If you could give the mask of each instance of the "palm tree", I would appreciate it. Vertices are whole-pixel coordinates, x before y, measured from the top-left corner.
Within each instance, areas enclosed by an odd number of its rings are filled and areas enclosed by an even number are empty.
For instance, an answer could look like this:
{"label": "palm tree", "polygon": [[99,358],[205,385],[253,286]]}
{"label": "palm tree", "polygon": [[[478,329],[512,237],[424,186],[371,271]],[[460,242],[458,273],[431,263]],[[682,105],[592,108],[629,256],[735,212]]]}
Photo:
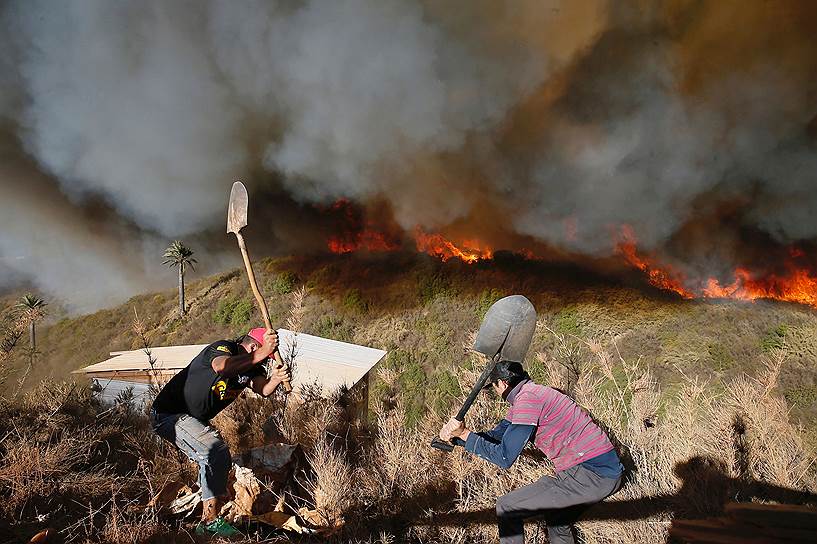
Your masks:
{"label": "palm tree", "polygon": [[32,352],[36,351],[36,338],[35,323],[45,315],[44,307],[48,304],[42,298],[38,297],[31,293],[27,293],[20,300],[16,306],[20,313],[23,320],[28,322],[29,330],[30,345]]}
{"label": "palm tree", "polygon": [[185,311],[184,284],[184,278],[187,265],[194,271],[194,265],[198,262],[191,256],[195,253],[180,241],[176,239],[165,251],[164,256],[165,260],[164,263],[170,267],[178,266],[178,272],[179,310],[180,317],[184,317]]}

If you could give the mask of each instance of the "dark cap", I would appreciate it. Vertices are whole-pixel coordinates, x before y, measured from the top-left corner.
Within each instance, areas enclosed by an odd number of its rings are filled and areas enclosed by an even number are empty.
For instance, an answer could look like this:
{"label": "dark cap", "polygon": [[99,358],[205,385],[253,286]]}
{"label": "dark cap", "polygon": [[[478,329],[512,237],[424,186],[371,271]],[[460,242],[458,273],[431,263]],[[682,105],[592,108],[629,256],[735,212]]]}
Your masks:
{"label": "dark cap", "polygon": [[529,378],[521,363],[513,361],[500,361],[495,366],[489,376],[484,388],[489,388],[492,384],[502,380],[514,385],[520,381]]}

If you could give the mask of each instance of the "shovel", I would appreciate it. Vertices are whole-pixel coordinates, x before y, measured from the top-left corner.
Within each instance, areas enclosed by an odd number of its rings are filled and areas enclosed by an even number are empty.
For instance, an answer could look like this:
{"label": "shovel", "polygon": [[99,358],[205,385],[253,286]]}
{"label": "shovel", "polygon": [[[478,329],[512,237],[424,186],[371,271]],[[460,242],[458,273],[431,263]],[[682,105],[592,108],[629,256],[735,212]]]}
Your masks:
{"label": "shovel", "polygon": [[[230,195],[227,220],[227,233],[235,234],[247,272],[250,285],[261,312],[266,329],[272,329],[267,305],[258,287],[243,236],[240,231],[247,226],[248,194],[246,188],[242,182],[235,182],[232,187]],[[279,368],[284,365],[278,349],[276,348],[273,355],[276,364]],[[288,380],[282,383],[286,393],[292,392],[292,386]]]}

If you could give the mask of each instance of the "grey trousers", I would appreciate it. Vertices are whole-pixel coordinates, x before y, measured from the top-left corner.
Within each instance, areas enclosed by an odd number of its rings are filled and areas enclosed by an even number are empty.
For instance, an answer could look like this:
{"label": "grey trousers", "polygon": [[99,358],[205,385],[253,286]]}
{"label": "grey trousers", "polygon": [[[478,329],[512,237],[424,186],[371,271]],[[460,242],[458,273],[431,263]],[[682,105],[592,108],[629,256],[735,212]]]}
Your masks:
{"label": "grey trousers", "polygon": [[524,544],[524,520],[533,517],[543,517],[546,523],[548,532],[548,543],[553,544],[571,544],[575,542],[572,530],[572,525],[585,509],[611,495],[620,489],[622,481],[621,477],[614,479],[603,477],[580,465],[557,473],[555,478],[547,476],[498,498],[496,508],[498,519],[500,544]]}
{"label": "grey trousers", "polygon": [[216,430],[203,422],[187,414],[173,414],[153,413],[153,429],[162,438],[174,444],[192,460],[199,465],[199,483],[202,494],[202,500],[206,500],[226,494],[228,474],[232,462],[228,448],[221,438]]}

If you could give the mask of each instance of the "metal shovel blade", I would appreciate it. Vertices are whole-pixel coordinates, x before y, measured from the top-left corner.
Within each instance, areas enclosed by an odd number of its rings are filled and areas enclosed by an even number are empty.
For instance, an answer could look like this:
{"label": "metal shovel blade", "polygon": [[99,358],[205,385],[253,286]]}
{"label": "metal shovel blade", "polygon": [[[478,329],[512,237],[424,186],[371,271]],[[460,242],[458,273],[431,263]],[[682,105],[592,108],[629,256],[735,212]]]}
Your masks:
{"label": "metal shovel blade", "polygon": [[242,182],[238,181],[232,185],[228,207],[227,224],[227,233],[231,233],[238,234],[241,229],[247,226],[248,194],[246,188]]}

